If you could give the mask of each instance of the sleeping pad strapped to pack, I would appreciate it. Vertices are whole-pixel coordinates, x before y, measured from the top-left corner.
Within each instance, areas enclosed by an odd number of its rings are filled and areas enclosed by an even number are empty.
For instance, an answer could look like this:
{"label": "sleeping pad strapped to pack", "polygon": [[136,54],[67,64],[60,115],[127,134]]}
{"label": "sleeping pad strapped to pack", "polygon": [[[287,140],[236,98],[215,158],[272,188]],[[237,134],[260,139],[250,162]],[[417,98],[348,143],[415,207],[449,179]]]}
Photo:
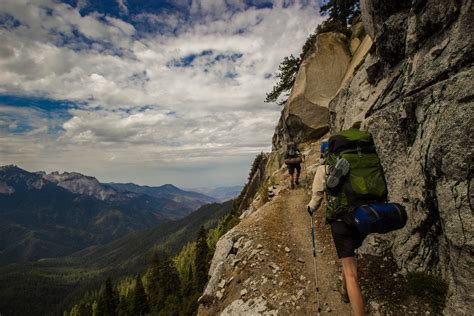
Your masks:
{"label": "sleeping pad strapped to pack", "polygon": [[379,233],[381,234],[396,230],[404,227],[407,221],[407,214],[405,209],[402,205],[395,203],[372,203],[374,204],[365,205],[357,207],[353,212],[354,220],[354,224],[359,231],[365,233]]}
{"label": "sleeping pad strapped to pack", "polygon": [[[354,129],[349,129],[332,135],[329,139],[327,161],[328,168],[333,168],[339,159],[346,159],[350,166],[348,174],[341,178],[337,186],[333,188],[327,188],[329,199],[326,216],[329,221],[342,218],[353,218],[353,222],[359,230],[366,233],[377,232],[384,233],[404,226],[407,218],[405,209],[400,204],[385,203],[387,196],[387,189],[380,160],[376,152],[374,143],[370,133]],[[349,212],[351,216],[345,216]]]}

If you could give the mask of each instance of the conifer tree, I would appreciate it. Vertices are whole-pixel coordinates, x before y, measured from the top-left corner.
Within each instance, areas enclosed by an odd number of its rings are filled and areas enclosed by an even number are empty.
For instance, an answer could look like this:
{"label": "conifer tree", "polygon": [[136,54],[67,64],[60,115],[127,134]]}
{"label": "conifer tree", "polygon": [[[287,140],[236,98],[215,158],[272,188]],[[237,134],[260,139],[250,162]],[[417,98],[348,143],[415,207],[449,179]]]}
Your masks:
{"label": "conifer tree", "polygon": [[[276,76],[279,80],[277,84],[273,88],[271,92],[266,94],[266,98],[265,102],[269,103],[272,102],[276,102],[282,93],[290,90],[294,83],[298,69],[302,60],[291,55],[289,57],[285,57],[283,61],[279,66],[278,72]],[[277,103],[280,105],[285,104],[286,100]],[[288,93],[285,95],[288,96]]]}
{"label": "conifer tree", "polygon": [[177,272],[172,263],[171,259],[166,255],[155,253],[152,258],[150,265],[148,281],[148,288],[150,309],[152,314],[165,315],[167,314],[164,312],[169,312],[173,310],[179,310],[179,306],[180,302],[179,299],[181,291],[180,280]]}
{"label": "conifer tree", "polygon": [[131,310],[132,304],[127,296],[121,295],[120,294],[119,303],[117,307],[117,315],[120,316],[124,316],[129,315],[131,314]]}
{"label": "conifer tree", "polygon": [[162,300],[160,297],[160,290],[159,286],[160,280],[160,271],[161,261],[160,253],[154,252],[151,257],[149,265],[148,274],[148,288],[147,286],[149,297],[149,302],[151,309],[155,309],[155,307],[159,305]]}
{"label": "conifer tree", "polygon": [[195,264],[196,278],[195,276],[196,282],[196,291],[202,291],[208,280],[209,260],[209,249],[207,243],[207,235],[205,230],[203,226],[201,226],[198,235],[196,246],[196,255]]}
{"label": "conifer tree", "polygon": [[182,295],[183,299],[181,305],[181,315],[192,315],[196,313],[197,307],[197,300],[201,294],[201,292],[196,291],[192,269],[189,269],[187,277],[182,285]]}
{"label": "conifer tree", "polygon": [[147,298],[143,285],[140,275],[137,275],[136,279],[136,283],[133,300],[133,304],[132,311],[133,309],[133,314],[138,316],[147,314],[149,311],[149,307]]}
{"label": "conifer tree", "polygon": [[118,298],[116,293],[113,287],[111,278],[109,277],[106,281],[104,287],[101,292],[101,295],[99,296],[97,309],[98,315],[105,316],[115,316],[117,308],[118,302]]}
{"label": "conifer tree", "polygon": [[92,305],[92,316],[99,316],[98,311],[98,304],[96,300],[95,299]]}
{"label": "conifer tree", "polygon": [[320,12],[324,15],[329,15],[329,22],[338,22],[341,26],[346,27],[352,18],[360,12],[360,0],[329,0],[321,7]]}

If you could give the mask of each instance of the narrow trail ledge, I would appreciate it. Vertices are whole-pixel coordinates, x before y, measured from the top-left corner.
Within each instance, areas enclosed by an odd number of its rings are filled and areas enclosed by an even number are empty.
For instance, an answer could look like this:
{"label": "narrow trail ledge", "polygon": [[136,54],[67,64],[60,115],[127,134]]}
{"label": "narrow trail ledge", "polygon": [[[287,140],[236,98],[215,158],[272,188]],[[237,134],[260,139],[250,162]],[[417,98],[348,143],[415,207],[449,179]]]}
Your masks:
{"label": "narrow trail ledge", "polygon": [[[305,209],[310,198],[308,189],[303,187],[290,191],[283,182],[273,186],[277,196],[244,219],[222,239],[219,246],[227,243],[229,252],[225,258],[214,258],[213,265],[217,265],[216,261],[222,261],[221,268],[215,268],[206,292],[208,296],[200,299],[206,303],[200,306],[199,315],[229,315],[248,314],[309,315],[317,313],[317,303],[311,241],[311,220]],[[342,303],[337,287],[337,277],[340,273],[328,226],[324,224],[321,211],[317,218],[317,258],[321,308],[324,313],[332,313],[336,315],[350,315],[350,305]],[[302,178],[309,182],[304,173]],[[219,248],[215,253],[222,253]]]}
{"label": "narrow trail ledge", "polygon": [[[222,237],[218,242],[209,273],[210,279],[200,301],[198,315],[317,315],[317,300],[311,238],[311,220],[305,208],[310,199],[311,184],[319,156],[319,142],[304,145],[307,149],[304,153],[306,157],[302,173],[300,186],[293,190],[288,188],[289,179],[286,168],[282,166],[275,171],[269,170],[273,184],[269,188],[275,196],[264,205],[258,193],[251,206],[243,213],[241,222]],[[359,254],[359,265],[360,281],[368,312],[372,315],[436,315],[433,309],[410,291],[405,277],[399,273],[397,266],[390,252],[383,251],[375,255],[364,252],[364,247],[374,248],[385,241],[377,235],[371,235],[366,240]],[[351,315],[350,304],[343,303],[339,289],[341,282],[341,269],[336,254],[329,226],[325,224],[324,215],[325,206],[324,202],[315,217],[317,261],[321,315]],[[273,151],[268,160],[267,166],[272,165],[272,159],[279,154]]]}

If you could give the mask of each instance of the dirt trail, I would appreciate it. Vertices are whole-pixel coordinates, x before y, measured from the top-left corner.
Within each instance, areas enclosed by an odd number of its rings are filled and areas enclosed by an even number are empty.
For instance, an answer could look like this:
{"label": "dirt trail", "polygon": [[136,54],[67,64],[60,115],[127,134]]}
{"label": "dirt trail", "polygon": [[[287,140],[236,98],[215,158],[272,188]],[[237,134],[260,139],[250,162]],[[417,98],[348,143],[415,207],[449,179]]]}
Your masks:
{"label": "dirt trail", "polygon": [[[290,189],[288,171],[284,166],[272,175],[274,197],[240,222],[235,228],[231,238],[233,243],[231,254],[226,257],[224,270],[218,278],[220,286],[212,292],[210,302],[201,306],[198,315],[254,315],[258,314],[299,315],[317,315],[317,301],[314,265],[312,252],[311,219],[305,208],[309,201],[314,170],[319,158],[319,151],[311,150],[306,153],[306,160],[303,164],[300,185],[295,189]],[[341,274],[329,226],[324,223],[325,203],[315,214],[316,247],[317,251],[316,260],[318,272],[319,287],[320,315],[351,315],[350,304],[344,303],[338,290],[339,279]],[[313,144],[312,148],[319,148],[319,143]]]}
{"label": "dirt trail", "polygon": [[[295,189],[289,189],[289,178],[287,170],[283,167],[272,175],[274,197],[266,203],[259,202],[257,209],[241,220],[239,224],[225,236],[221,254],[217,256],[222,264],[220,272],[214,272],[208,285],[209,291],[203,297],[198,315],[317,315],[317,300],[312,250],[311,219],[306,210],[306,206],[309,201],[313,174],[307,169],[315,168],[319,154],[310,151],[311,155],[307,156],[306,168],[303,167],[300,185]],[[371,315],[438,315],[430,305],[416,297],[410,292],[406,278],[399,273],[390,252],[378,257],[366,254],[359,256],[360,281],[367,308]],[[329,225],[325,225],[324,202],[315,215],[317,262],[319,282],[320,315],[352,315],[350,304],[344,303],[338,290],[341,283],[341,273]]]}
{"label": "dirt trail", "polygon": [[[302,275],[307,281],[305,288],[306,301],[300,307],[300,314],[308,315],[317,313],[317,299],[315,283],[314,259],[312,253],[311,222],[310,216],[306,211],[306,206],[310,198],[308,189],[298,188],[294,190],[285,189],[272,202],[272,206],[262,221],[265,232],[283,232],[276,235],[272,242],[277,246],[277,253],[285,253],[284,247],[288,247],[291,251],[286,255],[280,255],[277,261],[293,276],[301,280]],[[342,302],[340,294],[337,290],[340,273],[330,231],[329,226],[324,224],[324,215],[321,208],[315,217],[316,247],[317,252],[316,261],[318,272],[320,306],[323,314],[331,313],[337,315],[351,315],[350,305]],[[291,292],[296,283],[290,279],[287,284],[289,287],[285,289]],[[299,264],[295,266],[294,257]],[[295,312],[288,310],[289,314]]]}
{"label": "dirt trail", "polygon": [[[282,168],[274,178],[277,182],[274,187],[276,196],[249,216],[243,219],[236,228],[232,254],[227,257],[226,269],[219,281],[222,286],[220,298],[200,308],[199,315],[244,315],[267,314],[290,315],[317,315],[317,300],[312,250],[311,219],[306,210],[306,206],[310,199],[309,195],[312,179],[303,168],[300,186],[292,190],[288,188],[289,180],[286,169]],[[340,271],[329,227],[325,225],[323,211],[326,205],[322,206],[315,217],[316,233],[317,265],[319,281],[320,315],[351,315],[350,305],[343,303],[338,288]]]}

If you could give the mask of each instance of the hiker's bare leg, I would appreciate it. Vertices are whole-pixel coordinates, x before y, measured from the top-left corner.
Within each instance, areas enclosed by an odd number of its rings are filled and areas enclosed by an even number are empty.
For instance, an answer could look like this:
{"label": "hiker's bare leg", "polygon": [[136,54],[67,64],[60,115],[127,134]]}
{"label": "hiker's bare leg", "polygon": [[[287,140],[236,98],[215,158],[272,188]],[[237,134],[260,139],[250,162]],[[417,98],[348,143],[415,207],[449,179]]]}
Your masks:
{"label": "hiker's bare leg", "polygon": [[290,173],[290,186],[293,190],[294,186],[294,173]]}
{"label": "hiker's bare leg", "polygon": [[353,313],[356,316],[361,316],[365,315],[365,310],[364,303],[361,291],[358,280],[357,267],[355,257],[349,257],[345,258],[342,258],[342,268],[345,282]]}
{"label": "hiker's bare leg", "polygon": [[348,295],[346,281],[344,275],[344,274],[341,270],[342,280],[342,284],[340,289],[339,289],[341,296],[343,302],[345,303],[349,303],[350,301]]}

